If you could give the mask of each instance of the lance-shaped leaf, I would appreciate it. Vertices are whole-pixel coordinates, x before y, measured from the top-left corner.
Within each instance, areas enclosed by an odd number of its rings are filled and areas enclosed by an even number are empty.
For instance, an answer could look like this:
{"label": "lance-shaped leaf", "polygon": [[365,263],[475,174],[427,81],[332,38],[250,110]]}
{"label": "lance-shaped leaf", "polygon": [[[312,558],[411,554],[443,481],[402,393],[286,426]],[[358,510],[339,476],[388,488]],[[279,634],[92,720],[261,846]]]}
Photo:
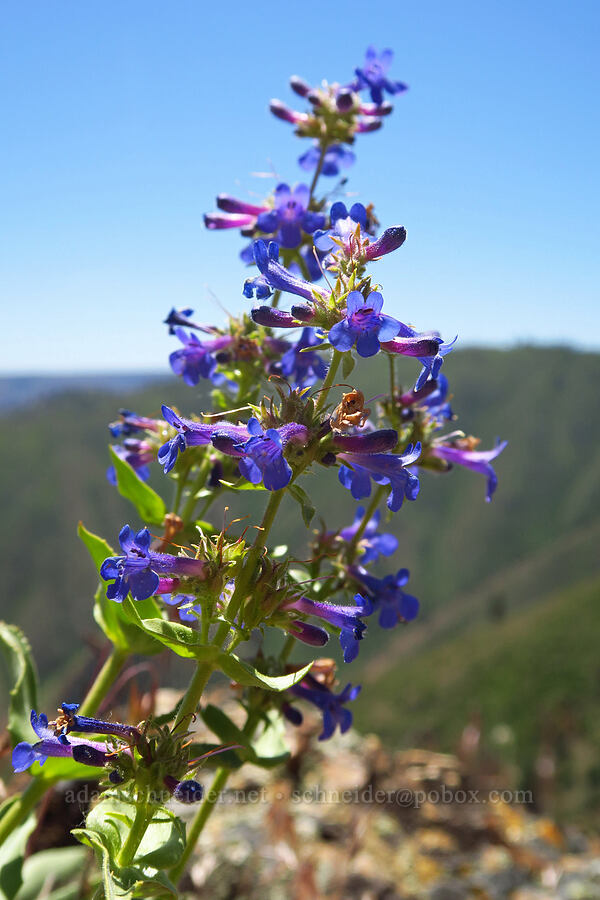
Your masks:
{"label": "lance-shaped leaf", "polygon": [[278,692],[286,690],[303,679],[313,665],[312,661],[301,669],[295,672],[277,676],[270,676],[260,672],[249,663],[243,661],[233,654],[221,652],[218,658],[218,665],[226,675],[237,683],[247,686],[261,687]]}
{"label": "lance-shaped leaf", "polygon": [[110,453],[117,480],[117,487],[120,494],[134,505],[142,521],[149,524],[162,525],[166,512],[166,508],[163,500],[150,486],[139,478],[130,464],[116,454],[111,446]]}
{"label": "lance-shaped leaf", "polygon": [[162,645],[167,647],[180,656],[186,658],[193,658],[203,662],[210,662],[218,658],[219,650],[216,646],[204,644],[198,632],[185,625],[157,617],[143,618],[140,614],[139,609],[140,603],[132,601],[128,596],[123,604],[125,611],[138,626],[142,630]]}
{"label": "lance-shaped leaf", "polygon": [[29,741],[32,737],[30,719],[31,709],[38,709],[37,696],[37,674],[29,643],[22,631],[16,626],[0,621],[0,645],[7,663],[11,683],[8,719],[8,728],[13,746],[22,741]]}
{"label": "lance-shaped leaf", "polygon": [[302,516],[304,523],[307,528],[309,527],[316,511],[313,503],[308,494],[297,484],[293,484],[288,487],[289,494],[300,504],[301,508]]}

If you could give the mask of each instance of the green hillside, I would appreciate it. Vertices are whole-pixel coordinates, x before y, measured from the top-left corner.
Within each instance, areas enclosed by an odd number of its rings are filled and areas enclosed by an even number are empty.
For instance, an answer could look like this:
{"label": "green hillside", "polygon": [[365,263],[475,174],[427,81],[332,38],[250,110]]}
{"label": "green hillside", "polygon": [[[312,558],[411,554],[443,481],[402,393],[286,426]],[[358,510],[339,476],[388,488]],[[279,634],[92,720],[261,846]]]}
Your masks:
{"label": "green hillside", "polygon": [[[467,349],[453,353],[445,363],[461,428],[482,438],[482,447],[490,446],[498,435],[511,443],[496,465],[500,482],[493,504],[486,504],[484,478],[461,469],[444,476],[423,473],[420,497],[391,518],[388,527],[400,536],[398,557],[379,568],[380,574],[403,565],[411,569],[411,588],[423,603],[420,620],[405,630],[386,634],[373,627],[357,661],[347,672],[351,680],[377,679],[382,658],[402,658],[413,648],[442,644],[475,622],[506,615],[508,625],[516,612],[598,571],[597,549],[600,532],[600,419],[595,413],[600,356],[563,349],[522,347],[507,351]],[[163,401],[189,412],[203,409],[202,394],[171,378],[121,397],[94,391],[64,393],[4,415],[0,448],[0,549],[3,577],[0,616],[21,625],[30,636],[45,684],[53,691],[90,653],[90,637],[96,638],[89,610],[96,579],[75,535],[78,520],[114,542],[123,522],[139,525],[129,507],[106,481],[108,424],[121,405],[148,415],[157,414]],[[323,470],[304,484],[327,514],[329,527],[338,528],[352,521],[355,502],[339,484],[334,470]],[[308,536],[299,518],[297,505],[290,501],[284,509],[276,540],[296,546]],[[380,393],[384,374],[374,361],[361,361],[351,378],[369,397]],[[240,494],[226,498],[231,515],[249,515],[249,523],[258,521],[262,498]],[[404,737],[404,724],[388,712],[387,736],[394,741]],[[406,363],[406,385],[414,378],[415,365]],[[403,691],[403,679],[391,678],[399,699]],[[165,478],[155,465],[153,479],[158,486]],[[562,652],[578,653],[574,644]],[[444,740],[450,740],[450,731],[442,730]]]}
{"label": "green hillside", "polygon": [[489,757],[512,770],[511,774],[521,786],[540,788],[534,765],[541,754],[549,755],[556,767],[554,812],[564,816],[576,810],[592,813],[600,802],[600,663],[597,638],[600,633],[600,578],[585,581],[501,622],[490,622],[465,629],[461,634],[441,644],[409,649],[400,658],[388,655],[375,672],[365,672],[365,690],[356,702],[358,727],[376,732],[394,746],[433,746],[439,750],[456,751],[463,728],[474,721],[481,729],[483,758]]}

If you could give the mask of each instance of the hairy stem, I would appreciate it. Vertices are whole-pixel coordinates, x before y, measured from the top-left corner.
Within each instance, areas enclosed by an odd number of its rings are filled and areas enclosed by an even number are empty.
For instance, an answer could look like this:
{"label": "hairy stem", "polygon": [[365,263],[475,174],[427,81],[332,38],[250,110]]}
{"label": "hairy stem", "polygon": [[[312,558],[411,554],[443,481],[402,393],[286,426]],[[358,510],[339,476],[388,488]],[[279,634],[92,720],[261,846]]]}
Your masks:
{"label": "hairy stem", "polygon": [[211,663],[199,663],[196,669],[195,673],[181,702],[173,730],[175,730],[183,726],[188,727],[196,712],[197,707],[205,687],[213,670]]}
{"label": "hairy stem", "polygon": [[[177,884],[182,875],[200,836],[208,820],[220,798],[220,795],[226,784],[231,770],[225,767],[219,767],[210,788],[205,796],[201,807],[186,833],[186,846],[178,863],[170,870],[169,875],[172,882]],[[242,732],[250,738],[257,726],[257,719],[250,713]]]}
{"label": "hairy stem", "polygon": [[353,562],[358,548],[358,545],[363,535],[370,520],[376,511],[385,489],[383,486],[379,486],[375,491],[372,499],[365,511],[358,529],[349,544],[348,551],[348,561],[350,565]]}
{"label": "hairy stem", "polygon": [[118,860],[118,865],[124,868],[131,864],[152,818],[152,808],[149,808],[145,798],[138,798],[136,805],[136,810],[134,820],[130,831],[119,853]]}
{"label": "hairy stem", "polygon": [[82,715],[90,716],[96,713],[102,700],[112,686],[128,657],[128,652],[120,648],[114,647],[105,662],[88,692],[80,707],[79,712]]}

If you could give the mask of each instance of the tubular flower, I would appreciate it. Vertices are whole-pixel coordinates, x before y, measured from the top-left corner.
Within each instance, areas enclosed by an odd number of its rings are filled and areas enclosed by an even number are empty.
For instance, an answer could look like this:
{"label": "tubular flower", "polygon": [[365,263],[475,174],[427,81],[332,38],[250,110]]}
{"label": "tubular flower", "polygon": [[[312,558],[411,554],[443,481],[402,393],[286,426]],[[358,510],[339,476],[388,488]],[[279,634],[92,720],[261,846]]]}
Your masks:
{"label": "tubular flower", "polygon": [[[340,144],[334,144],[327,148],[324,157],[324,161],[321,170],[321,174],[325,176],[337,176],[341,170],[348,168],[354,164],[356,158],[354,153]],[[317,140],[313,146],[298,158],[298,162],[301,168],[307,171],[311,171],[317,168],[321,155],[321,149]]]}
{"label": "tubular flower", "polygon": [[317,602],[305,597],[299,597],[285,604],[283,608],[320,618],[331,625],[340,628],[340,643],[344,652],[344,662],[351,662],[358,654],[359,647],[358,642],[363,638],[366,625],[361,619],[370,615],[373,610],[371,602],[357,593],[354,598],[356,607],[341,606],[323,602]]}
{"label": "tubular flower", "polygon": [[160,579],[160,575],[205,579],[206,561],[180,556],[158,553],[150,550],[150,533],[146,527],[134,534],[130,526],[125,525],[118,536],[124,556],[110,557],[103,562],[100,571],[101,576],[105,581],[115,580],[107,586],[106,597],[121,603],[130,591],[135,600],[144,600],[156,593],[170,593],[173,588],[173,579]]}
{"label": "tubular flower", "polygon": [[380,350],[380,342],[390,341],[398,333],[401,323],[389,316],[380,314],[384,302],[381,293],[372,291],[366,300],[359,291],[352,291],[347,295],[346,306],[346,317],[332,327],[329,332],[329,341],[339,352],[345,352],[349,350],[356,344],[356,350],[361,357],[366,358],[374,355]]}
{"label": "tubular flower", "polygon": [[415,500],[419,491],[419,481],[417,476],[409,471],[407,467],[411,466],[421,454],[421,443],[409,446],[401,456],[380,453],[366,454],[350,453],[346,452],[338,454],[338,458],[352,466],[342,465],[339,471],[339,479],[342,485],[351,491],[353,497],[358,500],[371,495],[371,480],[378,484],[389,485],[391,489],[387,502],[388,509],[395,512],[400,509],[405,498],[411,501]]}
{"label": "tubular flower", "polygon": [[114,736],[127,741],[137,741],[141,736],[139,729],[134,726],[127,725],[111,721],[102,720],[78,714],[80,703],[63,703],[60,708],[60,714],[55,722],[51,723],[62,736],[74,731],[84,733],[104,734]]}
{"label": "tubular flower", "polygon": [[458,337],[449,342],[444,343],[439,335],[433,332],[425,333],[419,333],[407,325],[400,323],[400,329],[396,338],[382,344],[384,351],[417,357],[422,364],[423,368],[415,384],[415,390],[421,390],[428,378],[437,378],[445,356],[450,353]]}
{"label": "tubular flower", "polygon": [[231,345],[235,339],[228,335],[219,336],[203,342],[193,333],[187,333],[181,328],[176,328],[174,332],[183,345],[183,347],[172,352],[169,357],[169,362],[174,373],[182,378],[185,383],[191,386],[196,386],[201,378],[210,379],[213,384],[220,386],[227,382],[226,377],[216,371],[218,363],[215,354]]}
{"label": "tubular flower", "polygon": [[[360,561],[362,566],[377,560],[381,556],[392,556],[398,548],[398,541],[394,534],[388,533],[379,533],[377,530],[382,516],[378,509],[368,522],[358,543],[358,548],[363,552]],[[344,541],[350,543],[358,531],[365,514],[365,507],[357,507],[354,523],[339,532],[340,538]]]}
{"label": "tubular flower", "polygon": [[364,65],[355,69],[356,79],[351,86],[353,90],[369,90],[372,102],[377,105],[382,104],[385,92],[394,95],[407,90],[407,85],[399,81],[392,81],[387,77],[387,73],[393,61],[394,55],[392,49],[386,49],[378,53],[373,46],[369,46],[366,52]]}
{"label": "tubular flower", "polygon": [[[297,685],[289,689],[289,693],[316,706],[323,713],[323,729],[318,740],[326,740],[330,738],[338,726],[342,734],[349,730],[352,724],[353,717],[351,711],[345,708],[345,704],[354,700],[358,695],[361,689],[360,685],[353,687],[349,684],[338,694],[331,691],[309,675]],[[298,720],[297,711],[294,717],[287,716],[291,721]]]}
{"label": "tubular flower", "polygon": [[497,486],[498,478],[490,462],[500,455],[507,445],[509,441],[498,441],[493,449],[486,451],[478,451],[473,449],[473,440],[458,439],[452,444],[436,443],[431,446],[429,453],[451,464],[457,464],[487,476],[486,502],[490,502]]}
{"label": "tubular flower", "polygon": [[293,620],[287,627],[288,633],[307,645],[314,646],[323,646],[328,643],[329,635],[324,629],[316,625],[299,620]]}
{"label": "tubular flower", "polygon": [[419,609],[419,601],[413,596],[405,593],[402,589],[408,582],[411,573],[406,569],[401,569],[394,575],[387,575],[383,579],[379,579],[369,574],[362,568],[352,567],[349,572],[357,582],[364,587],[372,603],[374,613],[378,613],[378,621],[380,626],[386,630],[395,627],[398,623],[411,621],[417,616]]}
{"label": "tubular flower", "polygon": [[356,226],[360,225],[361,231],[368,233],[368,220],[367,211],[363,204],[359,203],[353,204],[349,212],[344,202],[338,201],[330,208],[330,229],[323,231],[316,231],[314,241],[315,247],[319,250],[325,252],[331,252],[342,242],[348,256],[351,252],[354,244],[354,238],[356,231]]}
{"label": "tubular flower", "polygon": [[238,464],[241,474],[253,484],[258,484],[262,481],[267,490],[278,490],[286,486],[292,478],[292,469],[282,453],[288,442],[306,444],[308,432],[305,426],[294,423],[282,426],[278,429],[268,429],[264,432],[257,418],[250,418],[247,427],[250,438],[244,442],[236,445],[236,449],[241,457]]}
{"label": "tubular flower", "polygon": [[104,756],[105,745],[75,738],[70,740],[63,735],[57,735],[53,729],[49,727],[47,716],[43,713],[38,714],[32,709],[30,719],[32,727],[39,740],[34,744],[24,741],[17,744],[13,750],[12,757],[12,763],[15,774],[27,770],[36,761],[43,765],[48,757],[73,757],[75,748],[88,748],[94,752],[94,761],[90,762],[83,754],[77,761],[90,765],[104,765],[105,761],[99,762]]}
{"label": "tubular flower", "polygon": [[217,198],[217,205],[221,212],[214,212],[205,214],[204,219],[205,227],[210,230],[217,230],[233,228],[248,229],[253,229],[259,216],[268,210],[268,206],[251,204],[225,194],[220,194]]}
{"label": "tubular flower", "polygon": [[262,278],[252,279],[247,280],[244,287],[244,296],[252,297],[253,290],[257,291],[257,299],[262,299],[267,296],[264,292],[267,288],[282,291],[300,296],[313,303],[316,294],[325,300],[329,295],[329,291],[317,287],[295,275],[278,262],[279,252],[279,247],[276,242],[272,241],[267,244],[262,240],[256,240],[253,245],[254,258],[257,266],[261,273]]}
{"label": "tubular flower", "polygon": [[406,409],[416,406],[420,409],[426,411],[428,415],[436,424],[436,428],[441,428],[445,420],[450,420],[454,417],[450,404],[447,399],[448,393],[448,380],[444,374],[440,373],[436,379],[429,379],[419,390],[406,392],[399,397],[399,404]]}
{"label": "tubular flower", "polygon": [[213,326],[204,324],[196,323],[190,320],[194,310],[190,308],[185,308],[177,310],[173,307],[163,323],[169,326],[169,334],[174,335],[176,326],[182,326],[202,331],[211,334],[217,334],[217,329]]}
{"label": "tubular flower", "polygon": [[119,413],[120,419],[114,422],[110,423],[108,427],[112,437],[128,437],[145,430],[158,432],[163,424],[158,420],[139,416],[130,410],[120,408]]}
{"label": "tubular flower", "polygon": [[276,233],[276,241],[285,248],[295,248],[301,243],[302,233],[311,234],[318,229],[323,227],[325,220],[323,214],[309,211],[310,192],[308,186],[304,184],[298,184],[292,190],[286,183],[281,183],[276,188],[274,194],[274,209],[263,212],[258,216],[256,224],[259,229],[268,234]]}
{"label": "tubular flower", "polygon": [[301,389],[310,387],[315,384],[317,380],[325,378],[328,368],[324,361],[312,347],[318,347],[323,341],[316,336],[314,329],[306,327],[302,332],[296,344],[289,348],[280,361],[272,366],[273,373],[279,374],[287,379],[292,379],[293,386]]}
{"label": "tubular flower", "polygon": [[[180,417],[169,407],[163,405],[162,410],[165,420],[179,432],[158,450],[158,460],[163,465],[165,473],[170,472],[174,466],[179,452],[184,452],[188,447],[206,445],[212,442],[219,449],[223,452],[229,452],[226,448],[228,441],[231,446],[249,436],[246,426],[237,425],[227,422],[219,422],[211,424],[200,423]],[[229,455],[239,455],[232,451]]]}
{"label": "tubular flower", "polygon": [[[156,459],[156,448],[151,444],[146,441],[139,440],[135,438],[127,438],[122,445],[110,445],[113,451],[133,468],[139,478],[143,481],[147,481],[150,476],[149,463]],[[117,481],[116,472],[114,466],[110,466],[107,470],[106,475],[107,479],[111,484],[116,485]]]}
{"label": "tubular flower", "polygon": [[166,775],[163,780],[165,785],[175,800],[182,803],[189,804],[198,802],[203,799],[204,791],[203,786],[197,781],[190,779],[179,781],[172,776]]}

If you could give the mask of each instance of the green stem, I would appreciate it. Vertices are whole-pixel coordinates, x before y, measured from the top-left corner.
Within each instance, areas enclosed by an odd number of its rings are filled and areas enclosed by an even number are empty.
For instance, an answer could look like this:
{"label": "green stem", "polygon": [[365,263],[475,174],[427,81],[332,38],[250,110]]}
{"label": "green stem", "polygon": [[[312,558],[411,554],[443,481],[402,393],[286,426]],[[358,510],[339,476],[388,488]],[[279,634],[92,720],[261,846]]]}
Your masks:
{"label": "green stem", "polygon": [[319,393],[317,402],[315,406],[315,415],[320,411],[326,402],[329,391],[332,386],[340,364],[341,363],[343,354],[334,349],[330,366],[322,388]]}
{"label": "green stem", "polygon": [[210,462],[207,456],[200,465],[198,475],[191,485],[189,494],[181,515],[182,519],[185,525],[192,519],[195,507],[197,501],[196,494],[205,484],[210,464]]}
{"label": "green stem", "polygon": [[322,145],[321,150],[320,157],[310,186],[309,201],[308,205],[310,208],[310,202],[312,201],[314,192],[324,164],[325,158],[326,153],[329,145]]}
{"label": "green stem", "polygon": [[280,661],[283,662],[287,661],[296,643],[296,639],[292,635],[288,635],[281,651],[280,656]]}
{"label": "green stem", "polygon": [[[210,788],[206,794],[201,807],[186,833],[186,845],[180,860],[169,872],[169,878],[176,885],[183,873],[191,855],[204,828],[219,799],[220,795],[226,784],[231,770],[225,767],[219,767]],[[259,720],[250,713],[242,732],[250,738],[254,731]]]}
{"label": "green stem", "polygon": [[129,866],[132,862],[151,820],[153,811],[147,804],[145,799],[138,798],[134,820],[130,831],[120,851],[118,858],[118,865],[123,868]]}
{"label": "green stem", "polygon": [[384,487],[380,486],[375,491],[372,499],[364,514],[361,522],[357,531],[349,544],[348,561],[350,565],[354,560],[359,543],[369,522],[376,510],[384,492]]}
{"label": "green stem", "polygon": [[95,715],[102,700],[116,679],[125,662],[129,655],[127,651],[114,646],[85,698],[80,706],[79,713],[86,716]]}
{"label": "green stem", "polygon": [[230,629],[230,622],[233,622],[247,594],[251,580],[254,576],[257,564],[266,543],[267,538],[286,490],[282,489],[272,493],[254,542],[245,562],[241,572],[236,579],[235,589],[227,610],[228,622],[223,622],[219,628],[213,643],[220,645],[225,641]]}
{"label": "green stem", "polygon": [[196,669],[195,673],[181,702],[174,727],[173,731],[182,726],[188,727],[196,712],[201,696],[213,670],[212,664],[208,663],[199,663]]}
{"label": "green stem", "polygon": [[32,780],[25,791],[13,803],[0,820],[0,846],[24,820],[32,809],[49,789],[63,777],[57,776],[48,777],[38,776]]}

